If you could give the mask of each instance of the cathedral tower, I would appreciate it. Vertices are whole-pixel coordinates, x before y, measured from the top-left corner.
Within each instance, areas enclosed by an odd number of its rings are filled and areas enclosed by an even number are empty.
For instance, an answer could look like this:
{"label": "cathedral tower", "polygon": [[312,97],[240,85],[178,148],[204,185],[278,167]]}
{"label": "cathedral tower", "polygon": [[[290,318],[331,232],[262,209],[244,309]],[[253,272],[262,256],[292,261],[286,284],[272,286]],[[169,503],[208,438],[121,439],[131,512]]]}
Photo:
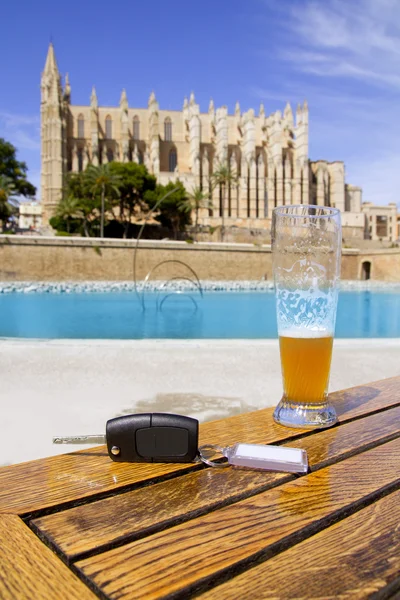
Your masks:
{"label": "cathedral tower", "polygon": [[53,215],[60,198],[64,182],[64,175],[66,170],[65,149],[66,134],[65,109],[69,102],[70,89],[68,81],[64,99],[62,94],[61,79],[56,62],[53,44],[50,43],[44,69],[41,80],[41,162],[42,166],[41,177],[41,195],[43,210],[43,222],[47,222],[49,218]]}

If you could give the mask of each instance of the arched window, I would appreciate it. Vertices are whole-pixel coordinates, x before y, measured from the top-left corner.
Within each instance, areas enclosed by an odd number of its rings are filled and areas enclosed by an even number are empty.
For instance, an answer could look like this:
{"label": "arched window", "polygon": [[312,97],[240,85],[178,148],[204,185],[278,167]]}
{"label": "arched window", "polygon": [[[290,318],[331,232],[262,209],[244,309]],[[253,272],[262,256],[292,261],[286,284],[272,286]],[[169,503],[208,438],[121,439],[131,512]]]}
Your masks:
{"label": "arched window", "polygon": [[170,172],[174,172],[177,165],[177,153],[175,149],[171,149],[169,153],[169,170]]}
{"label": "arched window", "polygon": [[77,120],[78,126],[78,138],[84,138],[84,118],[82,114],[81,113],[78,117],[78,122]]}
{"label": "arched window", "polygon": [[371,276],[371,262],[369,261],[364,261],[362,264],[362,271],[361,275],[363,280],[370,280]]}
{"label": "arched window", "polygon": [[79,149],[77,153],[78,165],[78,171],[81,172],[83,171],[83,150],[81,149]]}
{"label": "arched window", "polygon": [[138,153],[138,164],[143,164],[144,161],[143,157],[143,153],[144,152],[140,151]]}
{"label": "arched window", "polygon": [[114,154],[112,149],[108,148],[107,151],[107,160],[108,162],[112,162],[114,159]]}
{"label": "arched window", "polygon": [[164,122],[164,140],[167,141],[172,141],[172,123],[170,118],[168,117],[167,117]]}
{"label": "arched window", "polygon": [[135,140],[139,140],[140,138],[140,123],[139,118],[136,114],[133,119],[133,139]]}
{"label": "arched window", "polygon": [[107,115],[105,122],[105,135],[106,139],[112,139],[112,119],[110,115]]}

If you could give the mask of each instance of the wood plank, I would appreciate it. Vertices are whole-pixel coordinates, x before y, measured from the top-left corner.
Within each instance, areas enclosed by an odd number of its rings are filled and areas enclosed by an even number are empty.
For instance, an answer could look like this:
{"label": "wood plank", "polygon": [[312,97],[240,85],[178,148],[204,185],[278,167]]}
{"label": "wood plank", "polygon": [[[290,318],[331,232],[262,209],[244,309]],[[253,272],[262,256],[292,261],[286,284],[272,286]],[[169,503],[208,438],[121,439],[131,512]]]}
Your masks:
{"label": "wood plank", "polygon": [[[187,468],[195,470],[195,466],[155,464],[149,465],[114,463],[109,459],[103,446],[92,449],[0,468],[0,512],[13,512],[21,515],[100,494],[116,492],[122,487],[148,481],[158,477],[167,476]],[[240,441],[251,443],[272,443],[298,435],[298,431],[275,424],[272,418],[273,409],[265,409],[258,411],[204,424],[200,429],[200,443],[220,443],[225,445]],[[360,415],[367,414],[400,403],[400,376],[334,393],[331,397],[343,422]]]}
{"label": "wood plank", "polygon": [[[122,542],[123,538],[147,534],[152,530],[170,525],[174,519],[193,518],[210,509],[261,491],[291,477],[286,474],[228,468],[220,470],[215,469],[191,473],[179,478],[74,508],[34,520],[33,524],[47,539],[72,560],[78,555],[108,544]],[[393,409],[326,430],[285,445],[296,446],[307,450],[311,468],[316,468],[362,448],[394,435],[400,436],[400,406]]]}
{"label": "wood plank", "polygon": [[350,510],[361,506],[382,492],[384,488],[400,486],[400,438],[260,494],[159,533],[76,563],[86,576],[90,578],[111,598],[160,598],[168,594],[179,593],[185,598],[192,587],[209,583],[215,577],[261,555],[265,556],[284,544],[291,545],[327,526]]}
{"label": "wood plank", "polygon": [[61,561],[56,555],[52,553],[16,515],[1,515],[0,520],[0,599],[5,600],[48,600],[52,598],[67,598],[71,600],[92,600],[97,597]]}
{"label": "wood plank", "polygon": [[249,599],[289,599],[306,600],[326,598],[335,598],[355,600],[370,597],[375,593],[380,592],[397,578],[400,572],[400,491],[397,491],[288,550],[255,567],[200,596],[204,600],[230,600],[234,598]]}

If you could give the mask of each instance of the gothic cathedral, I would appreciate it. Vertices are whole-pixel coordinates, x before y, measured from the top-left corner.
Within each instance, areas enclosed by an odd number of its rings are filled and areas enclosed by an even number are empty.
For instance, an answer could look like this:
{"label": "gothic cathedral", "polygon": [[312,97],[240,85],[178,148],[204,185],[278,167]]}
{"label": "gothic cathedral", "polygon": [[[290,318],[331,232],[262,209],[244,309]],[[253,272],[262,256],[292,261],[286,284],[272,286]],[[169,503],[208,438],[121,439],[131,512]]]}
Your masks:
{"label": "gothic cathedral", "polygon": [[[147,108],[130,108],[124,89],[118,107],[100,107],[94,87],[91,94],[90,105],[78,106],[71,104],[71,88],[67,74],[63,86],[56,61],[53,45],[50,44],[41,83],[41,130],[42,156],[41,193],[44,223],[48,222],[61,198],[65,177],[68,172],[84,170],[88,163],[103,164],[114,160],[144,163],[162,184],[179,179],[190,193],[196,187],[209,191],[212,198],[212,208],[201,208],[200,225],[218,226],[224,217],[225,225],[255,229],[270,228],[271,211],[277,205],[302,203],[335,206],[345,213],[361,213],[361,189],[345,184],[344,162],[310,161],[308,157],[308,126],[309,110],[306,102],[298,107],[294,116],[289,102],[282,113],[278,110],[267,116],[261,103],[257,116],[252,108],[242,113],[238,102],[233,114],[228,114],[226,106],[216,107],[211,99],[207,112],[202,113],[193,93],[184,100],[182,110],[160,110],[154,92],[150,94]],[[236,176],[224,194],[216,187],[211,185],[211,175],[223,165]]]}

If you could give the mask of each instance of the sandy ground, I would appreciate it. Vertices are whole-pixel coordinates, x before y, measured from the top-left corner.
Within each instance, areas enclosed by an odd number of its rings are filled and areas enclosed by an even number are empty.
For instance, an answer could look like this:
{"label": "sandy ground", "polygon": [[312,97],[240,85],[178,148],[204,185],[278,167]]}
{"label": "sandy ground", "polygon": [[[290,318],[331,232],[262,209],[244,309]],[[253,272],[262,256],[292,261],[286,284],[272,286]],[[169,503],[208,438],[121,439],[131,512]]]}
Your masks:
{"label": "sandy ground", "polygon": [[[4,340],[0,341],[1,412],[0,429],[0,466],[74,450],[72,446],[52,446],[52,436],[104,432],[106,419],[125,413],[154,411],[182,413],[206,421],[274,405],[279,401],[282,392],[278,346],[277,340],[195,340],[191,341],[151,340],[120,341],[56,340]],[[332,391],[400,374],[400,339],[386,340],[337,340],[335,344],[330,387]]]}

